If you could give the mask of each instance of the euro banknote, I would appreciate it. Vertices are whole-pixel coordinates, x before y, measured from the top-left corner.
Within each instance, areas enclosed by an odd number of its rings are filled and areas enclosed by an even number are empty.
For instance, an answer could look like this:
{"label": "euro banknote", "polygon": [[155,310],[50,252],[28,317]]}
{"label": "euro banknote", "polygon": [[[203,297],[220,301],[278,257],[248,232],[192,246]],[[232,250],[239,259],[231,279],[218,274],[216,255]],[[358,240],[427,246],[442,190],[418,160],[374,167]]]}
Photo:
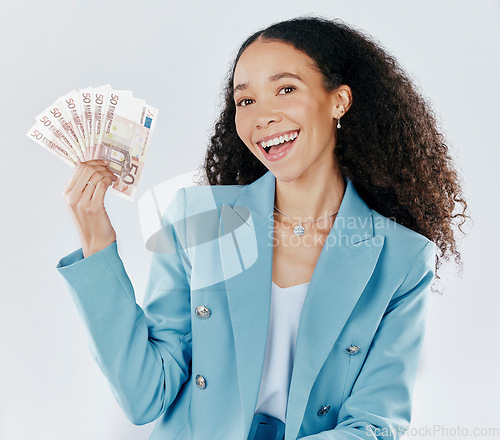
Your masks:
{"label": "euro banknote", "polygon": [[127,90],[113,90],[110,85],[95,87],[89,87],[79,90],[73,90],[58,99],[35,118],[35,123],[26,134],[29,138],[55,155],[72,167],[76,167],[78,163],[93,159],[109,160],[109,168],[119,178],[110,186],[110,191],[133,201],[141,177],[158,114],[158,110],[141,99],[135,98],[132,92]]}

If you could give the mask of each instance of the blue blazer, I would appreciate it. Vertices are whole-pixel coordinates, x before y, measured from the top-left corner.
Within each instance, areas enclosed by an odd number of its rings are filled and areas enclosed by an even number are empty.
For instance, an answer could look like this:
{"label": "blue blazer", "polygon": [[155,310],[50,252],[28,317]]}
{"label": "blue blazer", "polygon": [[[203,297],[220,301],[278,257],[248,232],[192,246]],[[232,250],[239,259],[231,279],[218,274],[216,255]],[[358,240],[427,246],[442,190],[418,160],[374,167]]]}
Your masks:
{"label": "blue blazer", "polygon": [[[272,283],[274,175],[269,171],[250,185],[198,186],[179,189],[163,216],[164,227],[157,241],[143,308],[137,305],[133,288],[118,254],[116,242],[84,259],[80,249],[61,259],[57,267],[65,281],[89,332],[92,352],[124,413],[134,424],[156,423],[151,439],[158,440],[218,439],[243,440],[247,438],[255,411],[265,355]],[[368,207],[349,179],[338,214],[320,255],[310,282],[300,318],[294,363],[287,406],[285,439],[336,440],[386,438],[399,439],[409,426],[414,382],[425,329],[425,311],[434,270],[436,245],[425,237],[381,215]]]}

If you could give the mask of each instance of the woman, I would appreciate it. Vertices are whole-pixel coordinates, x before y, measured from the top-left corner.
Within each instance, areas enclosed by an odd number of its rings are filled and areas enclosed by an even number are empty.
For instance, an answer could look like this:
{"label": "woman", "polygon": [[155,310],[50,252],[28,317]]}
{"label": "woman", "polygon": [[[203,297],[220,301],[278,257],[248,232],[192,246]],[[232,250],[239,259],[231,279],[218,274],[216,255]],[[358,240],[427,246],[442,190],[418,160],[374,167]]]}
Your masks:
{"label": "woman", "polygon": [[[224,107],[205,157],[205,184],[179,190],[164,215],[164,244],[168,242],[174,251],[163,248],[154,254],[143,310],[136,303],[133,289],[117,251],[116,235],[103,206],[104,194],[114,177],[104,163],[89,161],[79,165],[64,193],[81,237],[82,248],[62,259],[58,265],[89,331],[95,356],[121,407],[136,425],[157,420],[151,439],[315,439],[400,438],[409,426],[413,385],[423,336],[429,287],[439,263],[435,250],[454,253],[460,263],[450,223],[455,216],[467,217],[457,175],[430,109],[393,58],[363,34],[336,20],[308,17],[279,22],[249,37],[239,50],[226,86]],[[463,214],[452,215],[455,202],[463,204]]]}

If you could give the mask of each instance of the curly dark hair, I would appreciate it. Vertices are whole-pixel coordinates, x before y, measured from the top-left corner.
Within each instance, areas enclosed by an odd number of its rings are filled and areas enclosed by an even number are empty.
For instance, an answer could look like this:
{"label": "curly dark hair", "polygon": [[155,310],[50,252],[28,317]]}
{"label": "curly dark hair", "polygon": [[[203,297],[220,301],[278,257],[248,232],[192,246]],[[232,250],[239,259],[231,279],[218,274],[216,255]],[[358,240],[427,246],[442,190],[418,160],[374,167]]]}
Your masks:
{"label": "curly dark hair", "polygon": [[[253,34],[242,44],[227,76],[224,91],[225,105],[217,122],[200,171],[204,174],[198,184],[221,185],[250,184],[268,171],[237,135],[235,123],[236,109],[233,96],[234,71],[240,57],[247,47],[258,38],[289,43],[313,59],[322,75],[325,91],[333,91],[344,83],[352,89],[352,106],[343,117],[334,152],[342,173],[352,181],[357,191],[370,208],[423,235],[435,243],[441,255],[436,255],[436,277],[442,258],[449,259],[449,254],[454,254],[456,264],[463,266],[452,228],[454,219],[462,217],[459,230],[469,216],[465,213],[467,204],[463,196],[459,177],[448,151],[447,141],[439,130],[432,108],[394,57],[371,37],[337,19],[303,16],[274,24]],[[462,204],[462,212],[453,213],[456,203]]]}

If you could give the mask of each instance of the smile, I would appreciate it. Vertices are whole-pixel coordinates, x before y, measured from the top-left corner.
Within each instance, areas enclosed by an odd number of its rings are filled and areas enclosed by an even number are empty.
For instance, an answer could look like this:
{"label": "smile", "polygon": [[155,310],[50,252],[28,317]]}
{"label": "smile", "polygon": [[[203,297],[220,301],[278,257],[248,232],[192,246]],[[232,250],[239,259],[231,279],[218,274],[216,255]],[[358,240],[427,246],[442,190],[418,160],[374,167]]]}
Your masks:
{"label": "smile", "polygon": [[293,141],[298,135],[299,131],[289,132],[283,135],[274,135],[274,137],[268,137],[261,140],[257,143],[268,153],[271,147],[282,144],[286,142]]}
{"label": "smile", "polygon": [[257,143],[263,152],[266,159],[270,161],[275,161],[280,159],[286,155],[291,149],[295,143],[295,141],[297,138],[300,130],[295,131],[282,134],[276,135],[273,137],[267,137]]}

